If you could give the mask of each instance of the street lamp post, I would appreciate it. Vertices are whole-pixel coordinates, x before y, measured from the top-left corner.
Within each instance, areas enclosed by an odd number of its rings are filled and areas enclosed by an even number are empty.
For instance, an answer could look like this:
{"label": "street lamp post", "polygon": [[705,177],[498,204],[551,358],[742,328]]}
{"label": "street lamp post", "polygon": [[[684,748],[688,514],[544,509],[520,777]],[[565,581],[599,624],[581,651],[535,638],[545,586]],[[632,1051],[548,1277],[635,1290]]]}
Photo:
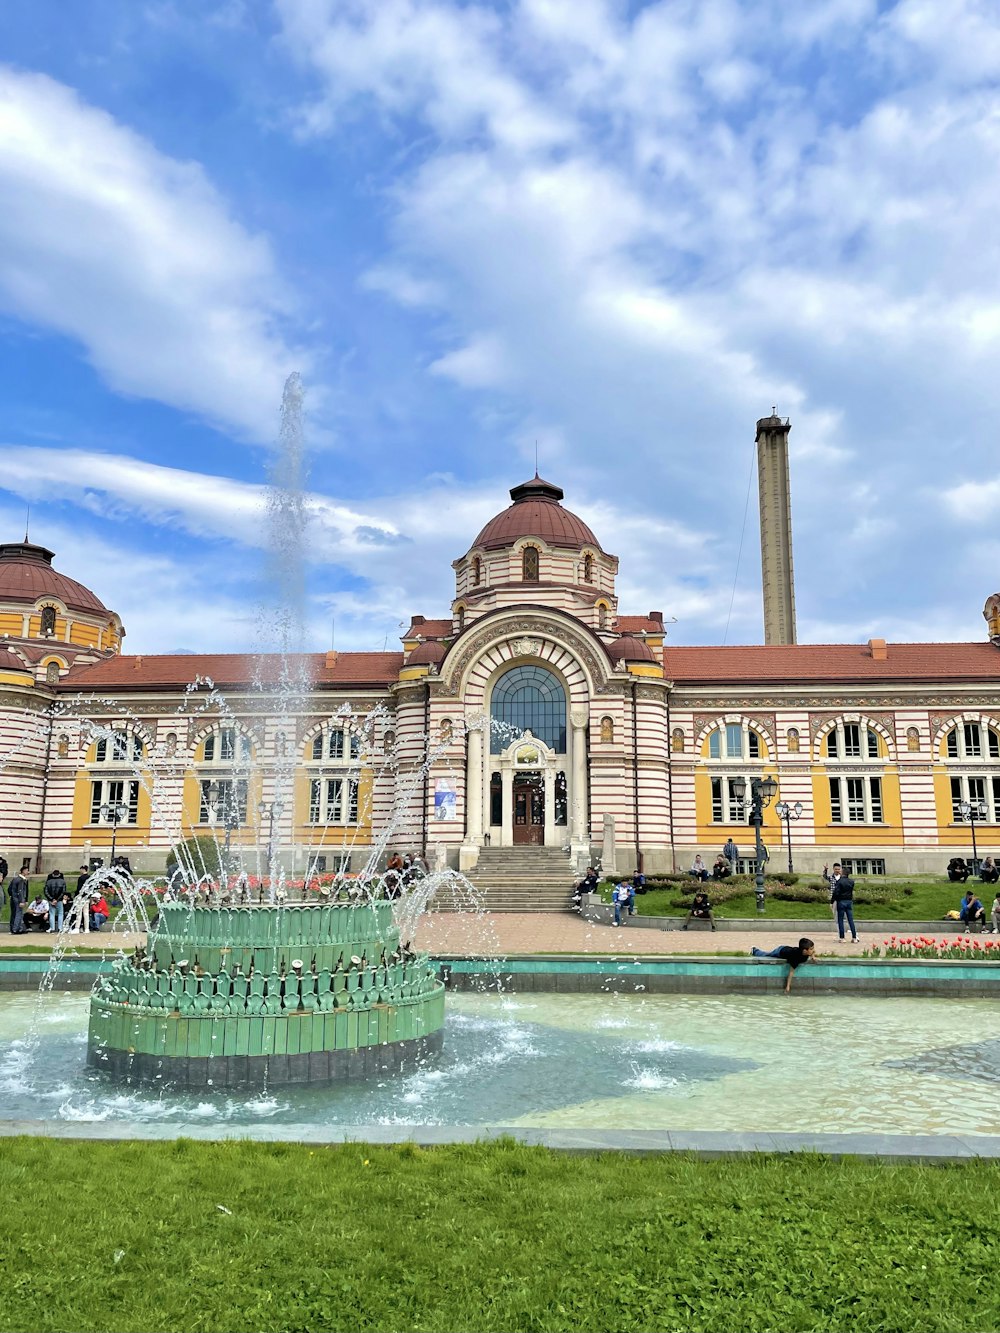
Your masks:
{"label": "street lamp post", "polygon": [[227,880],[232,869],[231,860],[231,839],[233,831],[241,826],[242,821],[240,815],[239,804],[231,791],[225,795],[220,808],[219,801],[220,789],[218,783],[212,782],[209,788],[209,802],[214,816],[222,825],[225,831],[224,857]]}
{"label": "street lamp post", "polygon": [[123,802],[104,802],[100,808],[100,814],[103,821],[112,825],[112,840],[110,858],[110,868],[114,869],[117,831],[118,826],[126,820],[128,815],[128,806]]}
{"label": "street lamp post", "polygon": [[978,874],[978,857],[976,839],[976,822],[985,820],[987,815],[987,809],[984,801],[977,799],[973,801],[961,801],[959,808],[962,815],[970,824],[971,830],[973,861],[972,874]]}
{"label": "street lamp post", "polygon": [[799,819],[803,812],[803,803],[798,801],[791,805],[785,801],[778,801],[775,806],[775,810],[780,819],[784,820],[786,827],[786,839],[788,855],[788,867],[789,873],[793,873],[793,864],[791,834],[791,823]]}
{"label": "street lamp post", "polygon": [[[769,776],[762,779],[755,777],[750,780],[751,807],[749,821],[755,831],[755,891],[757,912],[763,914],[765,908],[764,863],[766,854],[761,835],[764,808],[771,803],[778,790],[778,783],[773,777]],[[740,777],[731,780],[733,794],[738,802],[742,802],[746,793],[746,780]]]}
{"label": "street lamp post", "polygon": [[259,802],[257,807],[261,824],[267,818],[268,824],[267,863],[269,876],[271,876],[274,851],[274,824],[276,819],[280,819],[284,809],[284,804],[279,798],[269,803],[263,800]]}

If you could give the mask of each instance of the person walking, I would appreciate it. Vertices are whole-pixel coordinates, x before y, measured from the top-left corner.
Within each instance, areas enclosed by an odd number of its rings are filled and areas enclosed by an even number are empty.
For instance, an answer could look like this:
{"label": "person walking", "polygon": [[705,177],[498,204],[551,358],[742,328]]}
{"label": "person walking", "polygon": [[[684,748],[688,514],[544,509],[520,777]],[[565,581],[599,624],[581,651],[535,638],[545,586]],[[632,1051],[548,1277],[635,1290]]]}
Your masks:
{"label": "person walking", "polygon": [[27,929],[23,917],[23,909],[28,897],[29,888],[28,881],[18,872],[11,879],[8,888],[10,899],[10,933],[15,934],[26,933]]}
{"label": "person walking", "polygon": [[49,922],[48,933],[54,933],[62,930],[64,919],[64,901],[67,891],[67,885],[61,871],[57,869],[50,872],[45,881],[43,892],[48,905],[49,915]]}
{"label": "person walking", "polygon": [[623,912],[627,912],[630,886],[625,880],[615,887],[613,894],[614,918],[614,925],[620,927],[622,923],[621,919]]}
{"label": "person walking", "polygon": [[845,940],[845,922],[850,925],[852,942],[857,943],[858,937],[853,915],[854,881],[851,877],[843,874],[842,865],[834,862],[832,874],[828,874],[824,866],[824,877],[830,885],[830,900],[835,910],[839,936],[841,940]]}
{"label": "person walking", "polygon": [[722,855],[730,864],[732,872],[735,873],[736,869],[736,863],[739,857],[739,850],[731,836],[727,840],[722,849]]}

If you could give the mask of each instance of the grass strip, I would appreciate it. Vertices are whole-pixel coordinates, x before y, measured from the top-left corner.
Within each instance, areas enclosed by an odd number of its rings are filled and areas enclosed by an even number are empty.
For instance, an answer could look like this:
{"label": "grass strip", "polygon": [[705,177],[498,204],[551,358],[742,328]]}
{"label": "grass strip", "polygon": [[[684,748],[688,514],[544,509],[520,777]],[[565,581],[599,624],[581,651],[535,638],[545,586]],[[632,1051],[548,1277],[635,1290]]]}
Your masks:
{"label": "grass strip", "polygon": [[1000,1165],[989,1163],[936,1167],[764,1156],[707,1162],[685,1157],[573,1156],[507,1142],[438,1148],[172,1142],[115,1144],[13,1139],[0,1142],[0,1181],[9,1263],[0,1315],[2,1333],[262,1330],[493,1331],[619,1330],[874,1333],[963,1333],[1000,1327],[995,1243]]}

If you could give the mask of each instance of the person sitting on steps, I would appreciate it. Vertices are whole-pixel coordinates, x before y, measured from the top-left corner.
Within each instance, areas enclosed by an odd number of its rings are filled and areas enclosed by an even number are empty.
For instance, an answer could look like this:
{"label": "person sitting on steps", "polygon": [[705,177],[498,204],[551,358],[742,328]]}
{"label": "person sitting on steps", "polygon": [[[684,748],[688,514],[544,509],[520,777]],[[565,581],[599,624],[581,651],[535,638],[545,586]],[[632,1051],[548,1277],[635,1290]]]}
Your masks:
{"label": "person sitting on steps", "polygon": [[1000,878],[1000,868],[998,868],[992,856],[987,856],[982,863],[980,870],[980,879],[985,883],[997,883]]}
{"label": "person sitting on steps", "polygon": [[949,862],[947,868],[948,881],[964,883],[969,878],[970,870],[963,857],[954,857]]}
{"label": "person sitting on steps", "polygon": [[702,890],[695,894],[693,903],[687,919],[681,929],[686,931],[692,919],[706,920],[710,923],[712,931],[717,930],[712,914],[711,905],[708,894]]}
{"label": "person sitting on steps", "polygon": [[732,872],[730,864],[726,857],[720,854],[716,859],[713,865],[712,872],[712,878],[718,882],[730,876]]}
{"label": "person sitting on steps", "polygon": [[959,906],[959,917],[965,923],[967,933],[972,924],[978,924],[981,928],[985,926],[985,911],[982,903],[972,890],[968,890]]}
{"label": "person sitting on steps", "polygon": [[691,876],[704,882],[709,878],[709,872],[700,854],[696,854],[692,865],[689,872]]}

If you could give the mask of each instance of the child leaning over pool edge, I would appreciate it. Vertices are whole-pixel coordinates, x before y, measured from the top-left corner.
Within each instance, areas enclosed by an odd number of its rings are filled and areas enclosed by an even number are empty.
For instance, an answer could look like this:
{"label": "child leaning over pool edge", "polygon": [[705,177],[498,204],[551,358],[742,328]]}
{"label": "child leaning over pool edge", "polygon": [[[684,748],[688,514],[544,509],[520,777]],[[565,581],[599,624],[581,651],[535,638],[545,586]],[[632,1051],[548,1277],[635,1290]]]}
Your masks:
{"label": "child leaning over pool edge", "polygon": [[789,969],[784,991],[785,995],[790,992],[793,976],[796,970],[801,964],[814,958],[815,952],[814,942],[810,939],[801,937],[797,946],[781,945],[770,951],[764,951],[755,947],[751,949],[751,955],[757,957],[776,958],[788,963]]}

